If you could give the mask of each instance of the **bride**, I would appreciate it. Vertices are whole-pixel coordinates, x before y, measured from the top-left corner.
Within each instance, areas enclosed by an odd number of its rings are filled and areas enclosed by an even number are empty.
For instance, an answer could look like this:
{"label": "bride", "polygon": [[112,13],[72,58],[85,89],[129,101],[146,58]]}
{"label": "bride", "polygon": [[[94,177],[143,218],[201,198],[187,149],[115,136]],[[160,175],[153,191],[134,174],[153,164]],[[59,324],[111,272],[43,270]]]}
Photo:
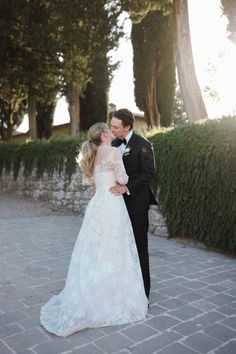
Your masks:
{"label": "bride", "polygon": [[111,146],[112,134],[105,123],[98,122],[89,128],[88,139],[83,145],[79,158],[79,164],[83,174],[85,184],[94,184],[96,192],[88,204],[84,218],[72,255],[65,286],[59,294],[54,296],[41,308],[40,322],[48,331],[60,336],[67,336],[82,329],[124,324],[144,319],[147,313],[148,301],[145,294],[139,260],[130,219],[122,196],[114,196],[108,189],[116,183],[126,184],[128,179],[119,150]]}

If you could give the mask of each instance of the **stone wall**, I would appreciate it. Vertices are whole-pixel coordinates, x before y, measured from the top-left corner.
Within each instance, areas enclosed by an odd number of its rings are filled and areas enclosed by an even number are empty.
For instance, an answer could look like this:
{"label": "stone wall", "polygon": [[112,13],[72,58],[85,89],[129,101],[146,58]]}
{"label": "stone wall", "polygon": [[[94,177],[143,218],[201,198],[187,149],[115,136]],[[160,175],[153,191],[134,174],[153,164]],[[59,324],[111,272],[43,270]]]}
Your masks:
{"label": "stone wall", "polygon": [[[84,213],[89,200],[93,194],[93,189],[90,187],[82,185],[82,176],[78,167],[76,173],[71,176],[70,182],[68,178],[63,172],[60,176],[56,171],[51,178],[47,173],[43,174],[42,178],[38,179],[34,170],[31,176],[27,177],[23,176],[23,170],[21,167],[17,180],[14,181],[13,173],[8,174],[4,173],[0,178],[0,192],[6,192],[15,191],[18,195],[27,196],[36,199],[43,200],[49,202],[54,210],[69,211],[77,213]],[[167,230],[162,216],[158,207],[152,206],[149,214],[150,228],[150,232],[159,236],[167,236]]]}

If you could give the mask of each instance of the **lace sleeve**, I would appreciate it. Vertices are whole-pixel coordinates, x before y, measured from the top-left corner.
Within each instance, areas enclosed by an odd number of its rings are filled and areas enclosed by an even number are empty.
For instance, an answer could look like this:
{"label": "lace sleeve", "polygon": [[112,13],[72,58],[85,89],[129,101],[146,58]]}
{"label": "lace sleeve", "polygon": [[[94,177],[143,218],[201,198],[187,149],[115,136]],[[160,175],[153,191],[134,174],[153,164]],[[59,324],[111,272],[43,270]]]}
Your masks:
{"label": "lace sleeve", "polygon": [[128,175],[126,173],[122,158],[118,149],[117,148],[113,148],[113,166],[115,173],[116,179],[118,183],[123,185],[127,184],[129,176],[128,178]]}

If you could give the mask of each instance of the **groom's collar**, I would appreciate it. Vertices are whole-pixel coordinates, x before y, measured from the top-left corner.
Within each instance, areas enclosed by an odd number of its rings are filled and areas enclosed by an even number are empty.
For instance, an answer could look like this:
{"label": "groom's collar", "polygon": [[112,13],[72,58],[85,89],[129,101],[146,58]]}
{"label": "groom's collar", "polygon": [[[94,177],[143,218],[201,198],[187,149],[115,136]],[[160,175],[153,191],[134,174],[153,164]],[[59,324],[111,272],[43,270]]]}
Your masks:
{"label": "groom's collar", "polygon": [[133,131],[132,130],[130,131],[129,132],[125,138],[126,139],[126,143],[127,145],[129,141],[133,134]]}

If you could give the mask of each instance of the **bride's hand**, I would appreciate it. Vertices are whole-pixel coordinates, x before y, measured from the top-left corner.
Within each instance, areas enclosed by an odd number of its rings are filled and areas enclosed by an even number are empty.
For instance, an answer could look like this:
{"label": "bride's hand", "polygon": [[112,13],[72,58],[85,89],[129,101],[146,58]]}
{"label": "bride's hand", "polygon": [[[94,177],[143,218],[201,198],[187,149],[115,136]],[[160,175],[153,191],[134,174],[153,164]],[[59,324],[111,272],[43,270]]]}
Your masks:
{"label": "bride's hand", "polygon": [[109,190],[112,194],[117,196],[120,195],[121,195],[127,192],[127,187],[124,185],[119,184],[112,186]]}

